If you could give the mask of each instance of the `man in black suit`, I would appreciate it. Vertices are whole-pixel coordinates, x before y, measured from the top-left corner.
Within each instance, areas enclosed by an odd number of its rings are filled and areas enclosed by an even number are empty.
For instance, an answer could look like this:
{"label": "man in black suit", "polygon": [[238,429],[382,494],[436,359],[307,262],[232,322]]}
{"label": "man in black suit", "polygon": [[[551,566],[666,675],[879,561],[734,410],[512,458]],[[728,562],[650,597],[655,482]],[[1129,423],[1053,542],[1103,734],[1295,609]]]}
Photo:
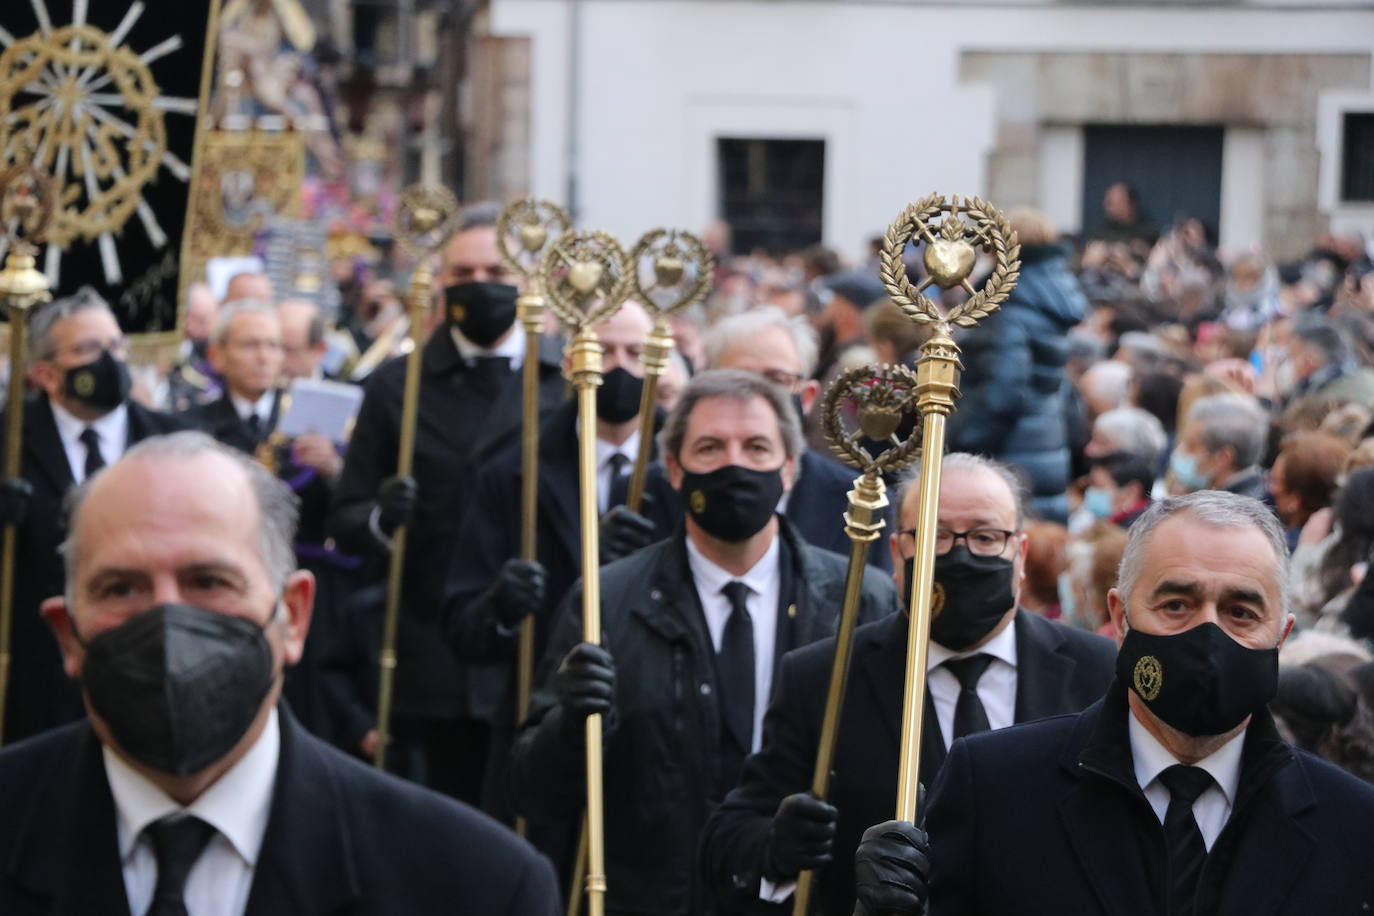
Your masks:
{"label": "man in black suit", "polygon": [[0,752],[0,913],[11,914],[245,914],[394,913],[555,914],[557,895],[550,866],[514,835],[468,808],[365,767],[308,735],[279,700],[283,668],[299,660],[311,617],[313,576],[296,568],[291,548],[297,503],[285,486],[250,460],[199,433],[182,433],[145,442],[79,492],[66,551],[68,596],[46,600],[42,611],[58,639],[69,676],[80,679],[90,721],[57,729]]}
{"label": "man in black suit", "polygon": [[238,300],[225,304],[217,315],[208,352],[210,361],[223,382],[223,393],[218,399],[189,409],[182,415],[189,424],[205,431],[222,443],[252,456],[274,430],[279,420],[283,352],[281,323],[273,306],[260,300]]}
{"label": "man in black suit", "polygon": [[[743,760],[758,744],[759,728],[783,652],[833,634],[845,586],[845,558],[802,542],[775,506],[790,484],[802,441],[799,418],[781,389],[755,374],[734,370],[712,370],[692,378],[664,425],[659,446],[672,483],[685,497],[688,513],[679,534],[604,567],[601,574],[603,645],[582,642],[581,588],[573,588],[561,610],[542,665],[539,690],[512,754],[513,790],[520,813],[545,820],[574,817],[583,806],[584,719],[593,711],[605,715],[605,814],[608,914],[683,916],[705,912],[703,889],[693,870],[695,839],[711,810],[737,780]],[[892,614],[897,600],[889,579],[872,572],[862,582],[861,620]]]}
{"label": "man in black suit", "polygon": [[[821,384],[810,375],[815,369],[819,343],[815,329],[805,318],[791,317],[775,306],[765,306],[722,319],[707,332],[704,342],[709,368],[741,369],[761,375],[788,391],[804,421],[818,402]],[[858,474],[821,451],[808,447],[801,454],[796,483],[785,499],[781,510],[807,543],[846,555],[851,547],[842,522],[837,524],[848,508],[848,495]],[[886,550],[870,550],[867,563],[885,571],[891,571],[891,557]]]}
{"label": "man in black suit", "polygon": [[337,489],[329,530],[345,553],[374,560],[380,570],[389,554],[391,533],[402,523],[409,525],[397,652],[391,763],[411,762],[407,774],[441,791],[474,803],[480,798],[489,737],[481,706],[486,675],[458,662],[442,634],[443,598],[463,516],[473,498],[480,466],[519,432],[522,414],[521,368],[525,358],[539,359],[541,411],[548,412],[565,401],[561,341],[546,335],[538,354],[526,354],[524,331],[516,321],[514,278],[500,260],[495,227],[497,208],[476,204],[463,209],[462,224],[443,251],[438,281],[443,287],[444,319],[423,348],[413,477],[395,476],[406,360],[398,357],[370,375]]}
{"label": "man in black suit", "polygon": [[[109,306],[92,290],[84,288],[75,295],[55,301],[39,309],[30,320],[29,358],[32,378],[38,391],[24,400],[21,480],[6,482],[0,506],[0,521],[17,521],[11,662],[3,739],[7,744],[82,716],[79,695],[62,673],[61,659],[38,614],[41,601],[62,591],[62,564],[57,548],[63,538],[62,502],[69,488],[106,464],[117,460],[127,447],[147,437],[181,428],[173,417],[148,410],[129,398],[131,379],[126,365],[127,343]],[[0,426],[0,454],[3,450],[4,426]]]}
{"label": "man in black suit", "polygon": [[1108,609],[1120,634],[1116,681],[1102,700],[1080,713],[957,742],[932,792],[926,824],[930,842],[910,824],[884,823],[859,847],[855,868],[891,879],[883,913],[919,914],[927,874],[932,914],[975,914],[1277,914],[1358,913],[1374,908],[1374,873],[1368,868],[1374,836],[1374,787],[1281,740],[1266,706],[1276,691],[1279,647],[1293,625],[1286,607],[1286,548],[1282,530],[1269,509],[1253,498],[1225,492],[1203,491],[1153,504],[1132,528]]}
{"label": "man in black suit", "polygon": [[[807,795],[812,778],[835,646],[833,639],[802,648],[784,658],[777,693],[765,723],[763,748],[747,762],[741,783],[718,809],[702,835],[702,866],[724,910],[746,912],[790,912],[792,889],[800,869],[821,865],[818,912],[850,914],[854,906],[853,854],[866,827],[891,817],[895,807],[908,630],[906,612],[857,629],[828,804]],[[922,781],[933,782],[954,736],[1079,710],[1098,699],[1110,681],[1114,654],[1109,640],[1055,624],[1017,606],[1024,571],[1023,495],[1017,480],[1004,464],[957,452],[944,457],[941,479],[935,580],[943,605],[933,630],[921,756]],[[918,475],[905,479],[899,498],[902,530],[889,535],[889,546],[901,595],[907,595],[919,494]],[[969,664],[983,668],[968,697],[959,680]]]}

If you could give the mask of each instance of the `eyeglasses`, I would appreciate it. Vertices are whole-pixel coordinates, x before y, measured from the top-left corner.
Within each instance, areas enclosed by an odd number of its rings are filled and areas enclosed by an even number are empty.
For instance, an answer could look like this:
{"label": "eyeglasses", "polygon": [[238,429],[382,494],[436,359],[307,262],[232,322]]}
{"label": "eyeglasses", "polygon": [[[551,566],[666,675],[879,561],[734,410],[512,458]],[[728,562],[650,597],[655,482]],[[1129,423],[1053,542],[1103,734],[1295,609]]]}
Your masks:
{"label": "eyeglasses", "polygon": [[[943,555],[948,553],[958,539],[964,539],[970,553],[979,556],[997,556],[1004,552],[1009,541],[1018,532],[987,527],[982,527],[961,531],[953,531],[946,529],[936,529],[935,555]],[[900,532],[906,536],[910,536],[914,542],[916,533],[915,529],[907,529]]]}
{"label": "eyeglasses", "polygon": [[780,369],[770,369],[757,373],[772,383],[781,387],[791,392],[795,392],[798,387],[804,380],[804,375]]}

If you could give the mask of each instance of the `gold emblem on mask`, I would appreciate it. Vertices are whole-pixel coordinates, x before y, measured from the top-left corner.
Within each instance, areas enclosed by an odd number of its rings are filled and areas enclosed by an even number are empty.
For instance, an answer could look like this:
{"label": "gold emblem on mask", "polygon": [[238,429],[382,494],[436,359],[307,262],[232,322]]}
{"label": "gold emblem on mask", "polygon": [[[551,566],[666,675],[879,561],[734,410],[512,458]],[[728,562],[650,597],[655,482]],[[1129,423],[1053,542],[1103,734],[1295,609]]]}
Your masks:
{"label": "gold emblem on mask", "polygon": [[463,321],[467,312],[463,305],[454,305],[449,307],[449,317],[451,322],[455,323],[459,323]]}
{"label": "gold emblem on mask", "polygon": [[89,397],[94,393],[96,385],[94,374],[89,371],[83,371],[76,374],[73,380],[73,387],[77,395],[81,397]]}
{"label": "gold emblem on mask", "polygon": [[931,608],[932,620],[940,615],[945,605],[945,591],[941,583],[935,582],[932,587],[932,597]]}
{"label": "gold emblem on mask", "polygon": [[694,490],[690,496],[690,505],[691,511],[695,514],[700,514],[705,510],[706,504],[706,499],[703,491],[699,490]]}
{"label": "gold emblem on mask", "polygon": [[1147,655],[1140,658],[1134,667],[1133,676],[1134,689],[1145,701],[1154,701],[1158,696],[1162,686],[1162,666],[1156,657]]}

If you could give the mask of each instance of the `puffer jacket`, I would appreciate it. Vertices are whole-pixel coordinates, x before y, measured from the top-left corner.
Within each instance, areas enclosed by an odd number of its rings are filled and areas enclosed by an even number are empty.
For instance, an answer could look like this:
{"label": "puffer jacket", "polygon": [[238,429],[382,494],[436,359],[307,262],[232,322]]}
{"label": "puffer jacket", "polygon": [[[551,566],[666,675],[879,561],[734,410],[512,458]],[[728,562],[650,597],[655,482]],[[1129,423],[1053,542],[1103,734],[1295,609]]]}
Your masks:
{"label": "puffer jacket", "polygon": [[978,327],[957,334],[965,367],[960,386],[962,395],[949,422],[947,436],[948,450],[973,452],[1012,464],[1023,472],[1030,486],[1032,510],[1036,516],[1063,523],[1066,519],[1070,461],[1064,417],[1067,381],[1064,370],[1068,350],[1067,332],[1084,318],[1087,303],[1075,277],[1067,270],[1065,250],[1058,246],[1027,246],[1022,249],[1022,268],[1017,286],[1000,311],[985,318]]}

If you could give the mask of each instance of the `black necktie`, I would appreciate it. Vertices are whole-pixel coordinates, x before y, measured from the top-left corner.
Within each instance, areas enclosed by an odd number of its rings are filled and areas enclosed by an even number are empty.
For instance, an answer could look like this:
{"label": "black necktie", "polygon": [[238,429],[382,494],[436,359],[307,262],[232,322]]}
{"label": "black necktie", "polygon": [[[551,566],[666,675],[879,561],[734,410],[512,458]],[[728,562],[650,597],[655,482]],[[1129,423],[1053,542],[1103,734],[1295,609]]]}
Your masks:
{"label": "black necktie", "polygon": [[954,734],[951,740],[989,730],[990,726],[985,708],[977,692],[977,683],[993,659],[990,654],[980,653],[966,658],[948,660],[943,664],[957,679],[961,688],[957,699],[954,716]]}
{"label": "black necktie", "polygon": [[245,425],[250,435],[255,440],[261,439],[263,425],[260,417],[254,412],[249,415],[245,422]]}
{"label": "black necktie", "polygon": [[1193,806],[1197,799],[1214,781],[1205,769],[1180,764],[1171,766],[1160,773],[1158,778],[1170,792],[1170,800],[1164,820],[1164,829],[1169,867],[1169,913],[1173,916],[1189,916],[1193,913],[1197,883],[1207,853],[1203,838],[1193,813]]}
{"label": "black necktie", "polygon": [[747,598],[751,589],[742,581],[730,581],[721,590],[730,602],[732,610],[725,626],[718,658],[721,678],[721,713],[745,755],[752,749],[755,698],[755,663],[752,619],[747,608]]}
{"label": "black necktie", "polygon": [[618,452],[611,455],[608,460],[610,467],[610,483],[607,506],[608,510],[616,506],[625,504],[627,500],[629,479],[627,468],[631,461],[630,457]]}
{"label": "black necktie", "polygon": [[502,384],[511,377],[511,363],[508,357],[481,356],[473,359],[469,371],[471,383],[477,392],[487,395],[493,395],[500,391]]}
{"label": "black necktie", "polygon": [[105,466],[105,461],[99,447],[99,435],[92,427],[88,427],[83,430],[79,438],[86,450],[85,472],[85,478],[88,479]]}
{"label": "black necktie", "polygon": [[188,916],[184,898],[185,885],[190,872],[215,832],[214,827],[192,815],[174,820],[167,819],[150,825],[144,829],[153,844],[157,859],[157,880],[153,900],[145,916]]}

